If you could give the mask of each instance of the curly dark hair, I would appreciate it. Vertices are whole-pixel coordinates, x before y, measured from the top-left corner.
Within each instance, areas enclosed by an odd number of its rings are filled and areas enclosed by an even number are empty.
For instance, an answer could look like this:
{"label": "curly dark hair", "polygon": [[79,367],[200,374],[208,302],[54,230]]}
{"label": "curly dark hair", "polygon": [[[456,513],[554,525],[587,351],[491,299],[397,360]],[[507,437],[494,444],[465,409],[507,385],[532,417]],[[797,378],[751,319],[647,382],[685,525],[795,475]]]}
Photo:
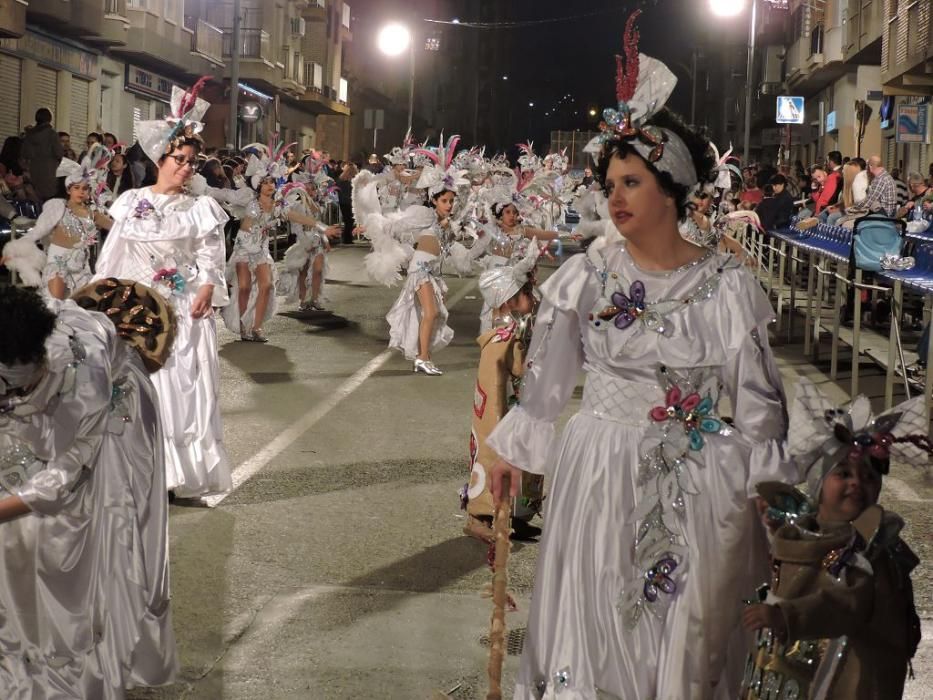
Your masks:
{"label": "curly dark hair", "polygon": [[40,295],[34,290],[21,287],[7,287],[0,290],[0,328],[15,329],[15,332],[0,332],[0,362],[9,365],[41,362],[46,356],[46,341],[53,331],[56,323],[56,316],[46,305]]}
{"label": "curly dark hair", "polygon": [[200,136],[196,134],[189,134],[183,133],[167,144],[166,151],[159,159],[160,164],[166,157],[177,149],[187,146],[193,147],[198,156],[203,149],[204,143]]}
{"label": "curly dark hair", "polygon": [[[628,141],[618,138],[613,138],[604,144],[596,164],[595,179],[604,190],[607,170],[613,157],[625,158],[632,154],[644,160],[649,171],[653,173],[661,189],[675,200],[679,219],[685,219],[687,211],[687,203],[691,188],[675,182],[669,173],[660,171],[655,166],[640,155]],[[700,182],[706,181],[715,164],[709,145],[709,139],[702,133],[690,129],[678,115],[664,108],[647,120],[647,125],[669,130],[682,139],[690,153]]]}

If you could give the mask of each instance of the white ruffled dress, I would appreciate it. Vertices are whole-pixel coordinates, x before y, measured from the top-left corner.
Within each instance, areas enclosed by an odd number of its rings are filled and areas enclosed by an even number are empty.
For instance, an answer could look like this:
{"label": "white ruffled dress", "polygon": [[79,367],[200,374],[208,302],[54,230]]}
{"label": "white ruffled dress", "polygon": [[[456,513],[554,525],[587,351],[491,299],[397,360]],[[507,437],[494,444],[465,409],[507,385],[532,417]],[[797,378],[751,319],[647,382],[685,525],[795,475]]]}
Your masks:
{"label": "white ruffled dress", "polygon": [[0,494],[15,493],[33,512],[0,525],[0,577],[0,696],[7,700],[59,699],[119,700],[127,687],[165,685],[174,681],[177,666],[169,603],[167,520],[162,447],[155,393],[135,350],[116,337],[112,323],[104,315],[79,309],[72,301],[51,302],[59,321],[47,344],[47,374],[28,395],[0,398]]}
{"label": "white ruffled dress", "polygon": [[158,393],[165,445],[166,487],[181,497],[196,497],[225,493],[231,488],[230,467],[224,446],[219,401],[219,367],[215,321],[213,316],[197,319],[191,318],[191,305],[202,284],[213,284],[212,306],[226,306],[229,301],[224,273],[224,227],[227,217],[217,202],[208,196],[194,197],[184,194],[166,195],[153,193],[148,187],[122,194],[110,209],[114,225],[106,240],[97,262],[96,278],[113,277],[135,280],[153,287],[170,301],[175,312],[176,332],[172,352],[164,367],[150,377]]}
{"label": "white ruffled dress", "polygon": [[[305,282],[306,288],[310,294],[313,272],[311,262],[319,256],[323,256],[323,263],[320,294],[321,298],[325,298],[325,284],[328,271],[327,249],[325,232],[327,227],[320,223],[315,227],[308,227],[296,222],[290,222],[291,232],[296,236],[296,242],[286,250],[283,259],[283,270],[276,282],[276,290],[278,294],[285,297],[288,303],[299,302],[299,281],[301,270],[307,266],[305,273]],[[312,216],[302,198],[296,196],[288,200],[289,208],[304,216]]]}
{"label": "white ruffled dress", "polygon": [[[222,310],[223,319],[227,327],[231,332],[239,334],[241,324],[247,331],[256,327],[260,327],[278,311],[275,290],[277,273],[270,250],[269,236],[274,234],[283,219],[283,209],[281,201],[277,201],[270,212],[263,210],[257,198],[253,199],[245,209],[245,217],[251,219],[254,225],[249,229],[240,229],[235,240],[232,254],[227,263],[226,278],[230,291],[231,302]],[[272,287],[264,316],[257,324],[254,319],[255,307],[258,291],[255,274],[256,267],[263,264],[269,265],[272,278]],[[246,310],[241,315],[237,299],[238,279],[236,269],[238,263],[248,263],[251,279],[251,288]]]}
{"label": "white ruffled dress", "polygon": [[[748,642],[738,622],[743,603],[767,577],[767,543],[751,501],[755,484],[765,479],[796,482],[796,470],[776,457],[786,424],[782,385],[766,340],[773,309],[754,279],[731,258],[709,252],[697,262],[666,274],[637,269],[622,243],[598,242],[586,253],[571,258],[541,287],[542,301],[527,359],[521,404],[507,414],[487,442],[506,461],[551,480],[527,636],[515,694],[518,699],[594,700],[598,698],[674,700],[736,698]],[[576,386],[581,370],[585,376],[582,404],[558,438],[554,426]],[[720,390],[730,399],[734,427],[717,417]]]}

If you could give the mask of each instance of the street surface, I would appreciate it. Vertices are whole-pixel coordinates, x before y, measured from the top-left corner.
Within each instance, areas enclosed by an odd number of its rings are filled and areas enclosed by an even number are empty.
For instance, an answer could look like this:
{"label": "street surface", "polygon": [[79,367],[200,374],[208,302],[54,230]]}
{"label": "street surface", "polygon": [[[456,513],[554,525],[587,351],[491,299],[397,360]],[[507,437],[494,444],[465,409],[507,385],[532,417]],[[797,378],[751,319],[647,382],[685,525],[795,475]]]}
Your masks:
{"label": "street surface", "polygon": [[[491,601],[482,594],[490,579],[483,545],[463,535],[458,490],[468,478],[468,438],[477,353],[475,342],[481,303],[474,279],[449,279],[450,324],[457,334],[454,343],[435,357],[445,376],[414,375],[404,357],[386,350],[387,328],[384,317],[399,291],[371,285],[362,268],[363,247],[337,249],[331,256],[328,312],[299,317],[286,308],[265,327],[270,344],[244,343],[221,327],[222,404],[226,444],[234,467],[235,490],[213,508],[171,507],[170,522],[174,624],[181,666],[179,682],[171,688],[132,691],[132,700],[291,700],[485,698],[486,649],[481,642],[488,629]],[[918,606],[924,622],[924,640],[914,664],[917,680],[907,683],[909,700],[933,697],[933,567],[933,481],[896,464],[885,483],[882,503],[907,519],[906,538],[924,562],[913,576]],[[537,544],[516,545],[510,563],[511,586],[520,608],[509,616],[511,652],[519,649],[533,577]],[[836,391],[820,369],[805,361],[799,344],[775,347],[788,391],[798,375],[806,375]],[[862,388],[875,398],[883,394],[880,372],[867,371]],[[506,692],[510,693],[518,656],[510,655],[506,667]],[[566,411],[573,413],[580,391]]]}

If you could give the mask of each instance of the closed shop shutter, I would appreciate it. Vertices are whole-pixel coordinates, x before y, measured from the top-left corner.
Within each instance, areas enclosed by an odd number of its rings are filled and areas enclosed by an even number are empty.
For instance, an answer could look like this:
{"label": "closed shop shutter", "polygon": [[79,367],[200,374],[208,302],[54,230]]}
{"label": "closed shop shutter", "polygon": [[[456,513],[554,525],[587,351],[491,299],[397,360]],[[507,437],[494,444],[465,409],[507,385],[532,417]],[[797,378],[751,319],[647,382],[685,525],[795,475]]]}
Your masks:
{"label": "closed shop shutter", "polygon": [[43,107],[49,108],[53,116],[53,124],[57,110],[57,92],[58,74],[56,70],[43,66],[37,66],[36,73],[36,80],[34,92],[34,97],[36,109]]}
{"label": "closed shop shutter", "polygon": [[147,99],[138,96],[134,96],[133,119],[133,142],[138,141],[138,123],[141,121],[146,121],[150,119],[150,107],[151,101]]}
{"label": "closed shop shutter", "polygon": [[887,170],[890,170],[896,167],[897,163],[897,145],[894,137],[890,137],[886,139],[885,148],[885,161],[884,165]]}
{"label": "closed shop shutter", "polygon": [[0,103],[0,145],[5,138],[18,135],[20,131],[20,116],[21,74],[21,59],[4,54],[0,54]]}
{"label": "closed shop shutter", "polygon": [[89,100],[89,92],[90,82],[80,79],[75,76],[71,82],[71,120],[70,133],[73,139],[79,142],[83,142],[89,132],[88,120]]}

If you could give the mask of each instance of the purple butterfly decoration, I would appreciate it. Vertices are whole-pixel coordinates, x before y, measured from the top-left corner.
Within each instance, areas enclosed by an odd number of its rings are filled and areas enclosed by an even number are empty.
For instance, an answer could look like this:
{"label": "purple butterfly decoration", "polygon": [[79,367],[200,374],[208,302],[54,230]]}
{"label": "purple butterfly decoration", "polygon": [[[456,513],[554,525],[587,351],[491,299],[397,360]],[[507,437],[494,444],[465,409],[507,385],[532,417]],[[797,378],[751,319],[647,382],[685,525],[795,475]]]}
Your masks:
{"label": "purple butterfly decoration", "polygon": [[670,595],[674,594],[677,589],[676,583],[671,577],[672,573],[677,567],[677,562],[671,555],[665,555],[653,566],[645,573],[644,596],[649,602],[653,603],[657,601],[660,591]]}
{"label": "purple butterfly decoration", "polygon": [[615,315],[614,324],[619,330],[627,328],[645,311],[645,287],[641,281],[636,280],[631,286],[628,296],[621,292],[614,292],[611,296],[611,302],[618,310]]}

